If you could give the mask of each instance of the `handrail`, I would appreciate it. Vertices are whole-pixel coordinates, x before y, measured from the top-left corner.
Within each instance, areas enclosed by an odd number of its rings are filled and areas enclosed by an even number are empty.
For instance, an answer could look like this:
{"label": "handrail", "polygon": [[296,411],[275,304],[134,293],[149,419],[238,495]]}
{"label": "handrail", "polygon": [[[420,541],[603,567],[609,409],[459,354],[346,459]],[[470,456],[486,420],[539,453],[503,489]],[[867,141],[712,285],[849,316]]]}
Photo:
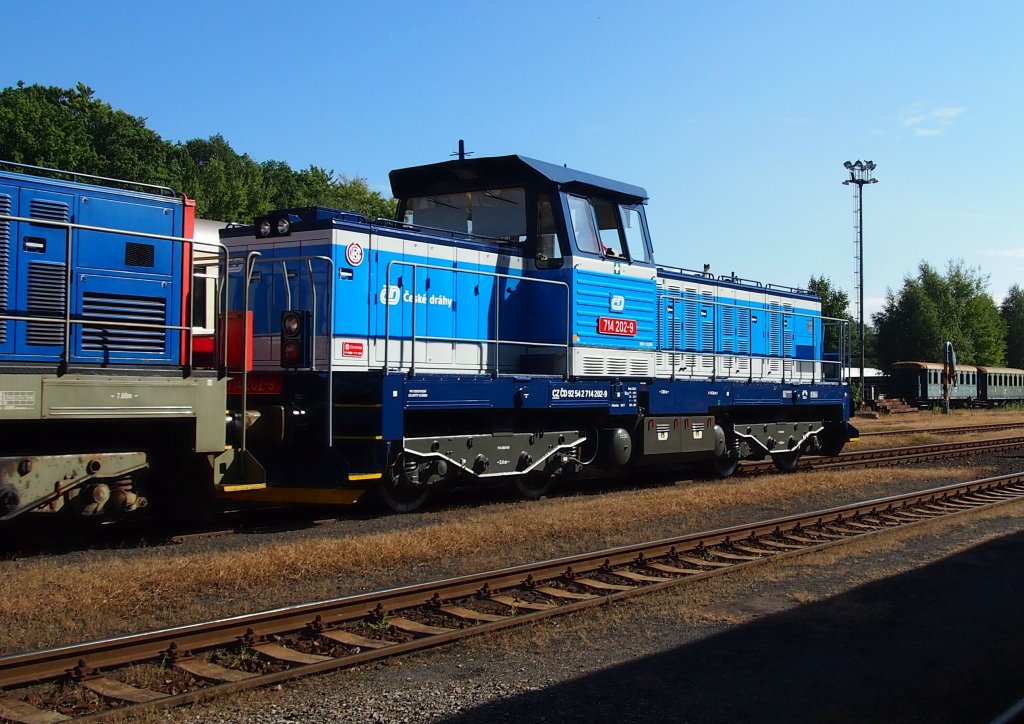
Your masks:
{"label": "handrail", "polygon": [[[750,379],[753,379],[753,367],[752,363],[754,359],[773,359],[772,357],[756,355],[749,351],[745,354],[740,352],[718,352],[713,349],[709,351],[683,346],[684,339],[680,338],[677,344],[675,324],[668,329],[669,334],[668,347],[663,347],[664,330],[659,328],[656,351],[670,354],[672,367],[671,380],[676,378],[676,354],[685,354],[710,356],[716,359],[723,357],[746,357],[750,363]],[[719,308],[736,309],[735,305],[715,299],[704,299],[698,290],[659,290],[657,294],[657,319],[661,319],[665,301],[673,302],[696,303],[712,306],[717,315]],[[809,319],[822,322],[822,336],[824,339],[824,327],[838,322],[839,327],[849,329],[849,321],[796,310],[770,309],[749,311],[762,311],[769,314],[778,314],[785,318]],[[823,358],[818,360],[790,357],[786,356],[785,332],[781,331],[780,338],[782,370],[781,368],[782,381],[785,382],[786,363],[803,362],[819,363],[823,366],[837,364]],[[843,363],[843,340],[840,334],[839,363]],[[719,326],[718,319],[714,318],[710,322],[716,330]],[[812,337],[817,339],[818,329],[816,324],[812,330]],[[811,374],[812,382],[815,376],[812,368]],[[839,381],[844,376],[840,370]]]}
{"label": "handrail", "polygon": [[247,429],[248,369],[247,363],[251,341],[251,336],[247,333],[248,321],[249,297],[252,272],[256,262],[261,255],[260,251],[249,251],[245,258],[245,275],[243,291],[243,314],[242,321],[243,335],[241,394],[241,408],[240,451],[244,454],[247,450]]}
{"label": "handrail", "polygon": [[496,237],[468,232],[429,226],[379,217],[371,221],[371,226],[376,225],[391,228],[396,228],[414,232],[425,232],[436,235],[441,234],[449,236],[454,239],[460,239],[469,241],[480,240],[488,242],[496,242],[502,244],[521,244],[519,242],[500,237]]}
{"label": "handrail", "polygon": [[[546,347],[551,346],[566,349],[566,362],[562,379],[568,379],[571,368],[571,333],[572,323],[569,285],[561,281],[511,275],[503,273],[419,263],[400,260],[391,260],[386,269],[384,288],[385,320],[384,344],[385,348],[384,370],[390,371],[390,322],[392,305],[388,301],[391,285],[391,271],[396,266],[412,268],[413,279],[412,294],[412,312],[410,376],[415,376],[416,346],[417,337],[416,326],[418,305],[415,298],[417,293],[417,269],[430,269],[450,273],[463,273],[486,277],[511,279],[517,282],[533,282],[562,287],[565,291],[566,305],[565,344],[526,342],[526,346]],[[500,346],[502,342],[500,332],[500,301],[497,297],[501,287],[497,282],[494,286],[495,337],[486,339],[454,337],[435,339],[457,342],[462,341],[495,345],[494,366],[493,376],[497,377],[500,372]],[[505,344],[511,343],[524,344],[518,341],[510,342],[506,339]],[[423,339],[434,340],[432,336]]]}
{"label": "handrail", "polygon": [[734,273],[715,276],[711,271],[699,271],[658,263],[656,268],[683,275],[707,280],[712,283],[717,281],[721,281],[743,285],[751,286],[766,290],[773,290],[808,296],[818,296],[815,292],[807,289],[772,283],[765,283],[755,280],[739,277]]}
{"label": "handrail", "polygon": [[154,189],[160,192],[154,195],[162,196],[179,197],[178,193],[169,187],[158,185],[77,172],[9,161],[0,160],[0,166],[8,166],[32,171],[69,176],[73,182],[79,183],[79,177],[89,179],[93,181],[100,181],[137,187],[141,189]]}
{"label": "handrail", "polygon": [[[188,309],[181,309],[182,316],[189,315],[182,325],[157,324],[138,322],[120,322],[112,320],[91,318],[85,315],[73,318],[71,313],[74,272],[72,261],[75,231],[85,231],[147,239],[167,241],[183,245],[188,244],[216,249],[218,270],[224,277],[229,264],[229,252],[226,246],[218,241],[197,241],[191,238],[82,224],[77,223],[4,214],[0,214],[0,223],[16,222],[65,229],[65,248],[64,313],[62,317],[15,315],[0,312],[0,321],[19,321],[63,325],[63,359],[61,364],[64,372],[71,364],[71,329],[73,325],[90,325],[184,332],[188,359],[187,369],[191,369],[194,361],[193,341],[194,329],[191,323],[194,310],[194,294],[190,286]],[[215,345],[218,336],[223,336],[226,350],[226,338],[220,325],[220,314],[215,299]],[[195,273],[197,263],[193,249],[188,272],[191,278]],[[112,243],[107,240],[98,243]],[[203,266],[209,265],[204,259]]]}

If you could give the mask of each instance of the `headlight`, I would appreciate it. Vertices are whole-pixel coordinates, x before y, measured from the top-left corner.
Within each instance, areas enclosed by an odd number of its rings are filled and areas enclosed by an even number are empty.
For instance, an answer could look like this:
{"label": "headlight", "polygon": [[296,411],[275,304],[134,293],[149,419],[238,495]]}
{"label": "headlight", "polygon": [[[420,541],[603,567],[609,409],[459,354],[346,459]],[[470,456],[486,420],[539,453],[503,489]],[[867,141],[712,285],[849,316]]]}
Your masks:
{"label": "headlight", "polygon": [[300,324],[298,316],[294,314],[287,314],[282,321],[282,328],[285,334],[290,336],[294,336],[299,332]]}
{"label": "headlight", "polygon": [[278,219],[276,227],[278,235],[288,235],[290,228],[290,224],[287,218],[281,217],[283,218]]}
{"label": "headlight", "polygon": [[289,341],[284,344],[282,351],[282,360],[289,365],[294,365],[298,364],[300,356],[300,351],[298,343],[294,341]]}
{"label": "headlight", "polygon": [[258,231],[260,237],[266,237],[270,235],[272,230],[272,226],[268,220],[264,220],[260,222]]}

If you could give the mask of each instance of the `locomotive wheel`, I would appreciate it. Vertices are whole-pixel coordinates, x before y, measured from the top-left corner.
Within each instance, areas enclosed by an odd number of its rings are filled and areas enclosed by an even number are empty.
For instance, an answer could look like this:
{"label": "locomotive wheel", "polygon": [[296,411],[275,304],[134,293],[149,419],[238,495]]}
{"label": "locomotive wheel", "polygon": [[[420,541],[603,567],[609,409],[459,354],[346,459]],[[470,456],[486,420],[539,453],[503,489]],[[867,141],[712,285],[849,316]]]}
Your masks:
{"label": "locomotive wheel", "polygon": [[414,485],[394,480],[385,475],[380,481],[376,491],[380,500],[390,511],[400,513],[412,513],[423,507],[431,496],[431,487],[426,485]]}
{"label": "locomotive wheel", "polygon": [[799,464],[802,452],[802,447],[795,450],[772,456],[773,462],[778,470],[785,473],[790,473],[796,470]]}
{"label": "locomotive wheel", "polygon": [[526,500],[536,500],[546,495],[551,489],[553,480],[551,476],[541,471],[536,471],[527,474],[516,476],[513,484],[516,491]]}
{"label": "locomotive wheel", "polygon": [[411,481],[404,470],[405,456],[399,455],[394,464],[391,474],[386,473],[379,481],[376,492],[379,499],[389,511],[400,513],[412,513],[422,508],[431,497],[432,486]]}
{"label": "locomotive wheel", "polygon": [[739,459],[738,455],[734,451],[730,451],[725,454],[714,458],[711,462],[711,469],[714,475],[720,478],[727,478],[733,475],[738,467]]}
{"label": "locomotive wheel", "polygon": [[846,442],[845,439],[837,437],[836,438],[823,440],[821,451],[818,454],[822,456],[834,457],[839,455],[845,446]]}

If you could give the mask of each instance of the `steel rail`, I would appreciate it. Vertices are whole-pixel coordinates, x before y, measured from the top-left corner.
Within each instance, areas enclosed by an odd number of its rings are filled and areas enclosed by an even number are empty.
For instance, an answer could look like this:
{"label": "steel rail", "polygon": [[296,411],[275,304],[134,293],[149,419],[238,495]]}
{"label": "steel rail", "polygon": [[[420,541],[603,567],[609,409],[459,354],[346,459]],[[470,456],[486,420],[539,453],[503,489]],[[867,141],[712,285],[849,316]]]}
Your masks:
{"label": "steel rail", "polygon": [[1016,429],[1024,427],[1024,422],[1018,423],[995,423],[979,425],[955,427],[943,427],[893,430],[883,430],[860,432],[860,437],[889,436],[917,434],[921,433],[928,434],[967,434],[996,431],[1007,429]]}
{"label": "steel rail", "polygon": [[[522,565],[433,582],[293,606],[195,624],[0,658],[0,687],[6,689],[63,678],[67,672],[86,685],[96,670],[162,658],[174,665],[190,660],[190,652],[233,645],[257,651],[268,638],[303,632],[314,636],[340,630],[338,624],[371,621],[387,625],[390,615],[417,609],[448,614],[451,604],[467,598],[485,600],[508,591],[535,591],[553,583],[579,587],[591,586],[594,592],[566,603],[553,598],[544,610],[532,610],[526,599],[507,616],[492,616],[484,623],[476,623],[469,609],[469,622],[419,638],[392,642],[381,648],[353,648],[354,653],[314,661],[238,681],[228,681],[174,695],[161,695],[144,706],[167,708],[241,690],[349,666],[543,618],[665,588],[764,561],[807,552],[863,535],[1024,499],[1024,472],[953,484],[811,512]],[[0,697],[0,716],[12,718],[6,703],[32,706],[13,697]],[[124,713],[128,707],[119,707],[90,715],[95,718]],[[601,584],[593,575],[617,577],[624,585]]]}
{"label": "steel rail", "polygon": [[[968,456],[981,453],[1024,447],[1024,435],[990,440],[943,443],[845,452],[833,457],[808,455],[800,460],[799,469],[818,469],[852,467],[877,467],[907,462],[921,462]],[[770,460],[742,463],[738,471],[746,474],[757,474],[774,470],[774,465]]]}

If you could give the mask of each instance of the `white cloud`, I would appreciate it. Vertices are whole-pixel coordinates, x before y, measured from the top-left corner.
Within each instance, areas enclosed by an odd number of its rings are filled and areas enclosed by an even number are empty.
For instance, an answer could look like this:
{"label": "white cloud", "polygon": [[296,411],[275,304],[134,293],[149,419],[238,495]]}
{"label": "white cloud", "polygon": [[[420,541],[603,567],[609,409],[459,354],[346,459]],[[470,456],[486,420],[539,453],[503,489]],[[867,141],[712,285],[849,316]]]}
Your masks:
{"label": "white cloud", "polygon": [[929,109],[924,103],[918,103],[900,112],[899,121],[902,126],[910,130],[917,137],[934,137],[944,135],[965,112],[966,108],[959,106],[941,106]]}

